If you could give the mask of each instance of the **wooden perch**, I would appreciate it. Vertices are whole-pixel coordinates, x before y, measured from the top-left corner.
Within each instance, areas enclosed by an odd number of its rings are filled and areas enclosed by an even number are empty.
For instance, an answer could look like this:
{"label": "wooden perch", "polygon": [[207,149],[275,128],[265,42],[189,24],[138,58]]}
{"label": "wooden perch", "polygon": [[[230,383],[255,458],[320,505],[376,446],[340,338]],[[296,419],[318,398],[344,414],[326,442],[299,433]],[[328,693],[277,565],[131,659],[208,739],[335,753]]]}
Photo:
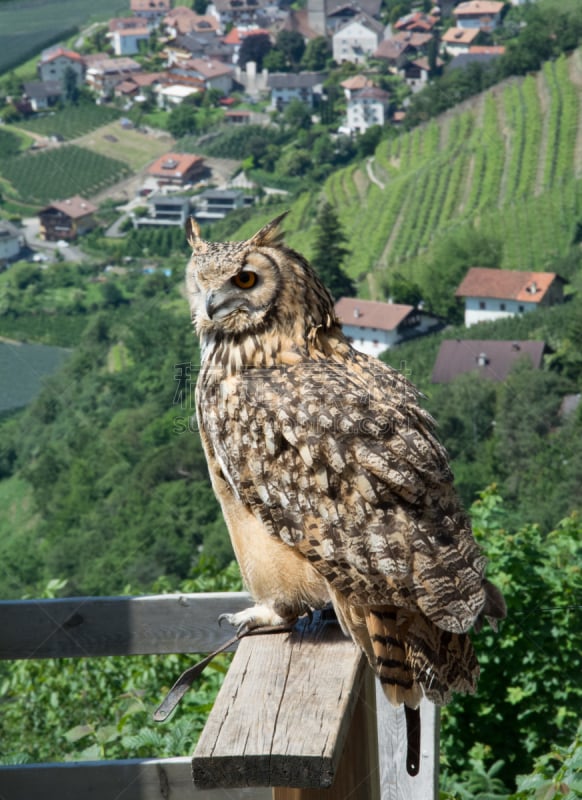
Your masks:
{"label": "wooden perch", "polygon": [[338,625],[317,613],[311,622],[301,622],[292,633],[252,637],[242,640],[200,739],[193,758],[193,777],[197,788],[261,786],[281,787],[274,790],[275,800],[294,800],[324,797],[333,800],[349,796],[351,800],[375,800],[380,796],[375,714],[374,678],[361,653],[342,633]]}

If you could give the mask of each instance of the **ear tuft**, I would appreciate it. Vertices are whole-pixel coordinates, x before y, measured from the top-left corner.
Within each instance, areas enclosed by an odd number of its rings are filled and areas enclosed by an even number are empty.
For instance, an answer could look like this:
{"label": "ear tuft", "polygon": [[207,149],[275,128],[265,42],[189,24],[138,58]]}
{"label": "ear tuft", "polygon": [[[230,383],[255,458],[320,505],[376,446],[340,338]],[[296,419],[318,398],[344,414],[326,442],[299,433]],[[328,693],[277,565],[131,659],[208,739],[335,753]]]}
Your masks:
{"label": "ear tuft", "polygon": [[185,231],[187,240],[193,250],[200,249],[203,243],[199,226],[193,217],[189,217],[185,224]]}
{"label": "ear tuft", "polygon": [[280,224],[290,211],[286,211],[269,222],[255,234],[248,242],[254,246],[265,246],[279,244],[283,239],[284,234],[280,228]]}

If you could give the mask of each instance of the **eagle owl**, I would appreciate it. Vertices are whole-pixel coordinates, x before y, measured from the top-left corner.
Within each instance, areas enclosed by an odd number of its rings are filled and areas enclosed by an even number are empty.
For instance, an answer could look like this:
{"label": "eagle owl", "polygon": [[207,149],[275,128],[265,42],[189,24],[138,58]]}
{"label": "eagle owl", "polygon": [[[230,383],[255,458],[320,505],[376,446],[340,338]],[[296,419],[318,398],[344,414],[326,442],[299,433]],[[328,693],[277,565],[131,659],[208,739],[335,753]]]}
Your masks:
{"label": "eagle owl", "polygon": [[435,437],[432,418],[419,406],[417,390],[396,370],[353,349],[342,332],[331,296],[305,259],[283,243],[280,216],[245,242],[212,243],[202,240],[196,223],[190,219],[186,229],[193,253],[187,268],[186,285],[193,320],[201,342],[202,364],[196,387],[197,417],[213,486],[219,499],[242,575],[256,605],[228,619],[241,630],[292,622],[305,613],[331,603],[344,630],[365,653],[391,702],[416,709],[422,696],[440,705],[449,702],[452,692],[474,692],[479,668],[467,631],[487,618],[494,624],[506,614],[502,595],[484,576],[485,560],[473,537],[469,521],[454,490],[446,453]]}

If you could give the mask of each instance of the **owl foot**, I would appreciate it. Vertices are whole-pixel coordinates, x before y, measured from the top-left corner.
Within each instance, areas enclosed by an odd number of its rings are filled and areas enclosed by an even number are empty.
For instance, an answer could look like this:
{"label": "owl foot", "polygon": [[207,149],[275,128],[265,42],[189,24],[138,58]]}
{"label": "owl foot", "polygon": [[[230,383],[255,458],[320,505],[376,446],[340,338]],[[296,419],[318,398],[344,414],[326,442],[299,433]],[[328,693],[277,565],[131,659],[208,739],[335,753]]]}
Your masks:
{"label": "owl foot", "polygon": [[296,618],[283,618],[270,607],[266,605],[256,605],[240,612],[231,614],[226,613],[219,615],[218,621],[220,626],[224,620],[234,627],[235,627],[239,636],[248,634],[248,633],[257,629],[265,629],[264,633],[286,630],[290,630],[296,622]]}

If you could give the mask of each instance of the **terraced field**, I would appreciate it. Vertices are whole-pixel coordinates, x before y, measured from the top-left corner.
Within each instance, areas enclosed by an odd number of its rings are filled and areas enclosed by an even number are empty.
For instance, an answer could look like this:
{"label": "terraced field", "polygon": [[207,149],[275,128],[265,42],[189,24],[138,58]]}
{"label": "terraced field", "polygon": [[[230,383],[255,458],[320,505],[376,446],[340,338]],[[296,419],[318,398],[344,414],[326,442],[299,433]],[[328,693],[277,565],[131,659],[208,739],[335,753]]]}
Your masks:
{"label": "terraced field", "polygon": [[[347,266],[352,277],[362,280],[370,271],[382,274],[395,270],[426,283],[426,267],[432,247],[442,236],[463,225],[474,225],[477,229],[494,232],[504,243],[502,265],[507,268],[546,268],[571,246],[577,222],[582,220],[582,55],[580,51],[546,64],[539,74],[498,85],[462,107],[393,140],[382,140],[370,165],[377,182],[372,181],[363,165],[353,165],[330,176],[322,192],[335,207],[351,243],[352,255]],[[289,219],[293,244],[309,253],[315,198],[304,196],[297,201],[298,214],[293,213]],[[376,286],[378,281],[368,281],[361,287]]]}

